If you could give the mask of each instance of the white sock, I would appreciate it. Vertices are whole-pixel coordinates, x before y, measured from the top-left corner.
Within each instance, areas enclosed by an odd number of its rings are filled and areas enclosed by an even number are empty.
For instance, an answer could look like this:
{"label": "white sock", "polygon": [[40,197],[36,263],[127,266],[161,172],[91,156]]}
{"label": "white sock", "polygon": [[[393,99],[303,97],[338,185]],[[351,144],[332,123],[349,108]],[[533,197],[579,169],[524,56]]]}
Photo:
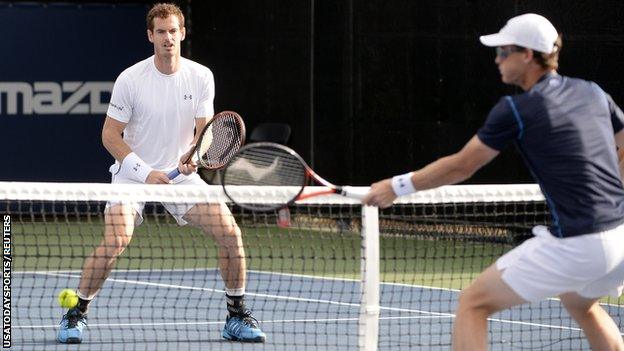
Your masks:
{"label": "white sock", "polygon": [[235,297],[238,296],[243,296],[245,293],[245,288],[240,288],[232,289],[226,288],[225,291],[226,295],[229,296]]}

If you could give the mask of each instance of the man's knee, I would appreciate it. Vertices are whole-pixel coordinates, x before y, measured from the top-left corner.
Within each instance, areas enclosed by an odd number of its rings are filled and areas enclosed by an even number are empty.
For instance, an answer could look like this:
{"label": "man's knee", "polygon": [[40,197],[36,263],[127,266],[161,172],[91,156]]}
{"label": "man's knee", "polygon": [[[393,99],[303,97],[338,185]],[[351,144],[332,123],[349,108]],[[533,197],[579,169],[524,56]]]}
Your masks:
{"label": "man's knee", "polygon": [[125,249],[129,244],[131,240],[131,236],[123,234],[119,234],[113,233],[114,234],[107,235],[104,241],[105,248],[109,255],[116,256],[120,255]]}
{"label": "man's knee", "polygon": [[479,288],[472,285],[468,287],[463,289],[462,289],[459,295],[458,300],[458,304],[457,313],[477,313],[487,315],[489,315],[494,312],[492,306],[489,306],[486,302],[486,300]]}
{"label": "man's knee", "polygon": [[105,250],[108,256],[113,256],[115,257],[122,253],[131,241],[134,229],[135,213],[133,209],[126,205],[117,205],[108,209],[105,218],[105,230],[103,244]]}
{"label": "man's knee", "polygon": [[515,293],[506,283],[502,281],[501,274],[494,266],[490,266],[487,270],[482,273],[472,284],[460,292],[459,299],[458,311],[469,311],[486,315],[488,316],[499,311],[525,302],[522,298]]}
{"label": "man's knee", "polygon": [[224,240],[228,241],[240,237],[240,231],[227,207],[223,204],[197,204],[183,217],[193,226],[198,228],[207,234],[213,235],[218,242]]}
{"label": "man's knee", "polygon": [[566,309],[572,316],[580,316],[585,315],[591,313],[594,308],[600,308],[599,304],[597,299],[584,298],[576,293],[566,293],[559,296],[562,304]]}

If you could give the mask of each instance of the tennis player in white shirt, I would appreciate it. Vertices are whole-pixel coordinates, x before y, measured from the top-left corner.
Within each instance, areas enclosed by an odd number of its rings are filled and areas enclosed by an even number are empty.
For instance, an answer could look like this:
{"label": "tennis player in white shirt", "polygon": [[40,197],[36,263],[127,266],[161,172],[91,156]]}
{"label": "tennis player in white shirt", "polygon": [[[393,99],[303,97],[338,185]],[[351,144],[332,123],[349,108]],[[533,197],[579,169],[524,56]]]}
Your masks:
{"label": "tennis player in white shirt", "polygon": [[[181,43],[185,37],[184,16],[179,8],[172,4],[155,4],[147,15],[147,35],[154,48],[154,55],[126,69],[116,80],[102,133],[103,144],[117,162],[110,168],[113,184],[205,184],[195,171],[197,167],[194,163],[182,164],[195,140],[194,130],[200,131],[213,115],[214,81],[212,72],[205,66],[181,57]],[[163,203],[164,206],[180,225],[189,224],[212,236],[219,247],[219,267],[225,286],[228,315],[221,337],[229,340],[253,342],[264,342],[266,337],[244,302],[246,264],[241,232],[225,203],[205,203],[171,204]],[[85,326],[88,306],[101,288],[119,256],[131,241],[134,228],[142,223],[143,202],[108,202],[105,211],[105,229],[103,241],[85,261],[78,289],[79,303],[63,316],[57,338],[60,343],[80,343]],[[181,175],[171,181],[166,174],[177,167],[181,170]]]}

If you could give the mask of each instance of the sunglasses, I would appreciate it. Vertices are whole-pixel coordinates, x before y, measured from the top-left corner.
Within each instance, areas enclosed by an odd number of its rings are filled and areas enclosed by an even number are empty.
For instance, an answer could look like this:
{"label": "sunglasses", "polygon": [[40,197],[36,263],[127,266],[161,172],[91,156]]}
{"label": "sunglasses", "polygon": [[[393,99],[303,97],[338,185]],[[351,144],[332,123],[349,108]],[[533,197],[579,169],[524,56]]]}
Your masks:
{"label": "sunglasses", "polygon": [[500,58],[502,60],[506,59],[508,56],[515,52],[520,52],[525,50],[526,49],[520,47],[514,46],[509,46],[507,47],[496,47],[496,56]]}

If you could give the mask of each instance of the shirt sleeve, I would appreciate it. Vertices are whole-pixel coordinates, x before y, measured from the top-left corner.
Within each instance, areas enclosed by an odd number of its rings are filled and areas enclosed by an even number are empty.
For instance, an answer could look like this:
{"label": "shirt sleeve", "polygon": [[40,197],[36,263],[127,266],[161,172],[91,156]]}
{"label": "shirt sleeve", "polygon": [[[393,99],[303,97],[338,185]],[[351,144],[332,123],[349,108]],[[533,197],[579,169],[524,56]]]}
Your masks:
{"label": "shirt sleeve", "polygon": [[511,140],[522,138],[523,123],[511,97],[502,97],[499,101],[491,110],[483,126],[478,130],[477,135],[482,142],[492,148],[500,151],[506,147]]}
{"label": "shirt sleeve", "polygon": [[621,131],[624,127],[624,114],[618,105],[614,101],[611,96],[602,89],[597,83],[591,82],[593,88],[597,90],[600,94],[604,96],[611,119],[613,129],[615,134]]}
{"label": "shirt sleeve", "polygon": [[608,104],[609,110],[611,115],[611,119],[614,131],[614,133],[618,133],[620,131],[624,128],[624,112],[620,108],[613,100],[611,96],[605,92],[605,94]]}
{"label": "shirt sleeve", "polygon": [[195,118],[203,118],[207,117],[211,118],[214,114],[214,106],[215,86],[213,74],[208,69],[203,82],[203,87]]}
{"label": "shirt sleeve", "polygon": [[121,73],[115,82],[107,112],[107,115],[121,122],[128,123],[132,115],[133,108],[132,103],[132,92],[130,86],[130,80],[127,74]]}

